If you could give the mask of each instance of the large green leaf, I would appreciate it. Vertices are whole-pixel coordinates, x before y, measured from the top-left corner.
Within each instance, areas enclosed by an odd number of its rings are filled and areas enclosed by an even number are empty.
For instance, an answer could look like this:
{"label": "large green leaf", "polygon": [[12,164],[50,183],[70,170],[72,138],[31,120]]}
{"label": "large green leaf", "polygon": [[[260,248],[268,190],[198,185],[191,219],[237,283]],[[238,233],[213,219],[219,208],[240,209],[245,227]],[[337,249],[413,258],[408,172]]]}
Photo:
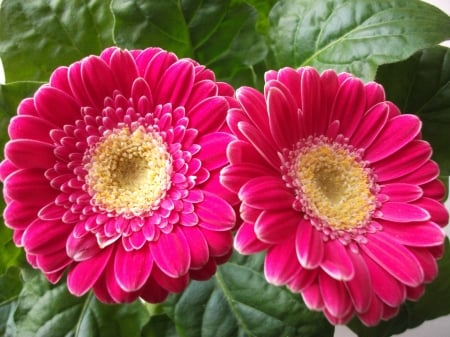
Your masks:
{"label": "large green leaf", "polygon": [[450,314],[450,281],[450,246],[448,238],[445,245],[445,252],[444,256],[439,262],[439,275],[431,284],[427,285],[424,296],[416,302],[407,301],[402,307],[398,315],[389,321],[382,322],[375,327],[368,328],[355,319],[351,322],[350,327],[359,337],[386,337],[403,332],[407,329],[413,328],[418,326],[427,320]]}
{"label": "large green leaf", "polygon": [[2,0],[0,15],[0,54],[5,68],[6,78],[8,82],[23,80],[47,80],[49,75],[57,66],[66,65],[89,54],[97,54],[105,47],[113,44],[112,35],[113,18],[109,8],[109,1],[101,0],[75,0],[71,1],[61,0],[36,0],[30,1]]}
{"label": "large green leaf", "polygon": [[285,288],[273,286],[267,283],[262,273],[262,255],[245,258],[236,255],[232,261],[220,267],[215,277],[208,282],[192,282],[183,294],[174,298],[166,305],[169,316],[173,318],[179,335],[183,337],[233,337],[237,336],[260,337],[297,336],[307,337],[318,336],[324,337],[333,335],[334,329],[326,320],[321,313],[309,311],[302,301],[300,295],[292,293]]}
{"label": "large green leaf", "polygon": [[186,56],[191,55],[191,47],[189,41],[189,35],[180,6],[177,0],[167,0],[163,1],[147,0],[113,0],[111,6],[114,16],[114,37],[116,42],[119,46],[131,49],[151,47],[151,46],[160,47],[174,52],[180,56]]}
{"label": "large green leaf", "polygon": [[432,46],[450,37],[450,18],[438,9],[418,0],[326,0],[322,1],[310,0],[280,0],[271,11],[270,44],[277,67],[311,65],[321,70],[332,68],[338,71],[349,71],[367,80],[374,79],[377,65],[404,60],[418,50]]}
{"label": "large green leaf", "polygon": [[255,28],[259,13],[251,6],[242,1],[220,0],[205,1],[201,0],[171,0],[167,1],[151,0],[113,0],[111,7],[115,18],[114,32],[115,40],[119,46],[127,48],[144,48],[152,46],[157,46],[176,53],[180,57],[190,57],[213,69],[220,80],[226,80],[235,85],[245,84],[250,85],[254,84],[261,79],[256,77],[254,66],[263,61],[267,53],[267,46],[264,38],[261,34],[257,33]]}
{"label": "large green leaf", "polygon": [[405,61],[380,67],[376,79],[385,87],[387,98],[397,104],[403,112],[417,114],[423,120],[423,137],[431,143],[434,151],[433,158],[440,164],[441,174],[446,176],[450,175],[450,90],[450,49],[439,46],[418,52]]}
{"label": "large green leaf", "polygon": [[106,305],[99,302],[90,294],[80,298],[69,294],[64,284],[53,287],[40,275],[26,283],[19,296],[13,317],[13,324],[10,324],[8,333],[13,336],[28,337],[108,337],[112,336],[119,337],[140,337],[143,327],[150,317],[144,305],[138,301],[132,304],[114,305]]}

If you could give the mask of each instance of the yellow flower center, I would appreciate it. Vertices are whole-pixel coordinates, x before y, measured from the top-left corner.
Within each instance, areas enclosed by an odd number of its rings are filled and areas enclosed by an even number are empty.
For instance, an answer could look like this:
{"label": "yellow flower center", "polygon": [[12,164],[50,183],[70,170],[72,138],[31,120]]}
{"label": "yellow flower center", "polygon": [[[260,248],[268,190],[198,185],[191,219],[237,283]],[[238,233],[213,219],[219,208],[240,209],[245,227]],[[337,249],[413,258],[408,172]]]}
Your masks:
{"label": "yellow flower center", "polygon": [[365,224],[375,208],[374,196],[371,192],[371,182],[367,171],[352,153],[343,147],[326,144],[319,144],[308,149],[299,155],[295,164],[295,173],[308,209],[307,214],[317,218],[326,223],[336,230],[348,230]]}
{"label": "yellow flower center", "polygon": [[140,215],[156,206],[164,196],[170,184],[171,159],[160,136],[154,133],[148,133],[142,126],[131,132],[129,128],[125,127],[108,134],[91,152],[90,160],[86,167],[88,173],[86,179],[88,187],[93,199],[93,204],[103,210],[131,216]]}

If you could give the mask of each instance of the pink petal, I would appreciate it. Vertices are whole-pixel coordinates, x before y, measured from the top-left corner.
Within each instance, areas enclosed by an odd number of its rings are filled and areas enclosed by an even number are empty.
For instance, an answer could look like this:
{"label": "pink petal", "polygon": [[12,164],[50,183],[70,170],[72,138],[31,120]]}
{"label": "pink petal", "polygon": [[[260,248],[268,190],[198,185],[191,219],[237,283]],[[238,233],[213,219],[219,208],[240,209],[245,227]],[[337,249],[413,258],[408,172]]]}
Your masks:
{"label": "pink petal", "polygon": [[165,234],[161,234],[157,242],[150,243],[150,250],[155,262],[162,271],[171,277],[176,278],[187,273],[190,267],[191,259],[188,242],[183,232],[176,227],[172,233]]}
{"label": "pink petal", "polygon": [[162,76],[157,88],[158,88],[155,98],[155,103],[157,104],[172,103],[173,107],[183,106],[191,92],[194,81],[194,68],[192,62],[188,60],[180,60],[169,66]]}
{"label": "pink petal", "polygon": [[279,148],[289,148],[298,141],[299,131],[296,132],[297,126],[297,107],[285,97],[282,91],[275,87],[271,87],[268,91],[267,96],[267,106],[269,118],[269,125],[271,132],[271,134],[276,143]]}
{"label": "pink petal", "polygon": [[443,201],[444,197],[445,197],[446,191],[444,184],[440,180],[436,179],[427,183],[426,184],[421,186],[422,189],[424,193],[424,196],[430,198],[435,199],[439,201]]}
{"label": "pink petal", "polygon": [[298,224],[301,220],[297,213],[292,210],[285,211],[262,211],[255,223],[255,233],[260,240],[269,243],[279,243],[295,233]]}
{"label": "pink petal", "polygon": [[264,267],[264,271],[265,277],[269,283],[279,286],[287,284],[296,274],[299,268],[298,263],[294,262],[296,260],[294,240],[288,239],[283,242],[274,246],[269,249],[265,258]]}
{"label": "pink petal", "polygon": [[190,249],[191,263],[191,269],[197,269],[203,267],[207,263],[209,259],[209,252],[208,243],[203,235],[201,230],[196,227],[182,227],[181,230],[183,231],[188,243]]}
{"label": "pink petal", "polygon": [[364,87],[366,95],[366,110],[370,109],[373,106],[377,104],[386,100],[385,94],[383,86],[375,82],[368,82],[370,83],[366,83]]}
{"label": "pink petal", "polygon": [[321,290],[318,283],[313,283],[312,285],[304,289],[301,294],[304,302],[307,307],[312,310],[322,310],[324,307],[324,301],[321,294]]}
{"label": "pink petal", "polygon": [[241,189],[239,193],[239,197],[243,202],[252,207],[259,209],[272,209],[274,210],[291,209],[294,198],[293,194],[286,186],[283,180],[279,178],[271,176],[260,176],[248,181]]}
{"label": "pink petal", "polygon": [[311,67],[305,67],[301,75],[301,104],[300,108],[303,112],[302,119],[303,128],[307,131],[307,135],[322,134],[325,130],[325,128],[329,121],[329,116],[323,109],[322,104],[323,100],[320,75],[318,74],[317,70]]}
{"label": "pink petal", "polygon": [[352,302],[343,282],[340,282],[332,278],[324,273],[319,273],[318,279],[321,293],[326,310],[334,317],[345,317],[351,312],[352,308]]}
{"label": "pink petal", "polygon": [[369,308],[370,309],[365,312],[361,313],[358,313],[358,316],[361,321],[367,326],[373,326],[377,324],[378,324],[382,317],[383,313],[383,303],[373,294],[371,294],[372,296],[371,304]]}
{"label": "pink petal", "polygon": [[39,115],[37,111],[36,110],[35,102],[34,98],[28,97],[30,98],[24,98],[19,104],[17,108],[17,114],[20,116],[34,116],[39,117]]}
{"label": "pink petal", "polygon": [[[153,97],[151,89],[148,84],[143,78],[140,77],[135,79],[131,86],[131,96],[135,105],[136,106],[141,107],[138,105],[142,98],[146,98],[148,100],[148,104],[153,107]],[[140,113],[146,113],[148,112],[144,110]],[[144,109],[144,107],[141,108]]]}
{"label": "pink petal", "polygon": [[279,169],[275,170],[270,166],[267,165],[267,163],[256,151],[248,142],[240,141],[233,141],[228,145],[227,152],[227,156],[231,164],[234,165],[247,164],[256,165],[260,167],[265,168],[269,173],[264,175],[278,175]]}
{"label": "pink petal", "polygon": [[447,209],[444,204],[434,199],[424,197],[412,203],[420,207],[428,212],[431,216],[431,220],[441,226],[446,226],[449,221],[449,214]]}
{"label": "pink petal", "polygon": [[252,223],[248,223],[244,222],[239,228],[236,234],[234,242],[234,247],[239,253],[248,255],[260,252],[269,247],[269,244],[264,243],[258,239],[254,231],[254,227]]}
{"label": "pink petal", "polygon": [[268,115],[266,109],[266,103],[264,97],[260,92],[253,88],[247,87],[242,87],[236,90],[236,98],[241,104],[244,111],[247,115],[250,120],[253,124],[262,134],[269,135],[270,133]]}
{"label": "pink petal", "polygon": [[220,182],[229,189],[234,192],[237,193],[241,187],[243,185],[249,180],[255,177],[260,176],[268,176],[271,172],[267,168],[257,164],[247,163],[242,164],[235,164],[228,166],[224,167],[221,171],[220,176]]}
{"label": "pink petal", "polygon": [[6,159],[5,159],[0,162],[0,179],[1,181],[5,181],[8,176],[17,170],[17,167],[11,163],[12,162]]}
{"label": "pink petal", "polygon": [[379,193],[387,196],[389,201],[394,202],[408,202],[413,201],[419,199],[423,195],[423,191],[419,186],[411,184],[401,183],[392,183],[390,184],[382,185]]}
{"label": "pink petal", "polygon": [[413,204],[406,203],[400,202],[385,202],[380,209],[380,213],[379,218],[389,221],[405,223],[406,222],[421,221],[425,221],[430,220],[431,216],[426,210],[420,207]]}
{"label": "pink petal", "polygon": [[38,213],[38,217],[42,220],[61,220],[63,217],[66,211],[65,207],[57,205],[56,204],[55,202],[51,202],[45,206],[40,209]]}
{"label": "pink petal", "polygon": [[298,224],[296,232],[296,250],[297,258],[300,263],[304,268],[309,269],[314,269],[318,267],[323,262],[325,248],[322,236],[308,221],[303,219]]}
{"label": "pink petal", "polygon": [[36,214],[38,211],[38,207],[34,207],[26,203],[21,203],[16,201],[12,201],[7,204],[3,214],[4,221],[6,226],[12,229],[26,229],[30,224],[32,222],[36,219]]}
{"label": "pink petal", "polygon": [[162,302],[167,298],[168,294],[167,290],[163,289],[154,279],[150,278],[149,280],[143,288],[140,297],[144,300],[150,303],[158,303]]}
{"label": "pink petal", "polygon": [[200,80],[202,81],[195,82],[192,88],[191,94],[187,99],[185,106],[186,111],[190,111],[197,103],[202,101],[209,97],[217,96],[218,92],[218,87],[215,81],[208,80]]}
{"label": "pink petal", "polygon": [[424,280],[424,273],[418,261],[412,253],[406,248],[392,239],[389,235],[382,232],[377,232],[377,233],[370,235],[367,243],[360,246],[361,249],[373,260],[398,280],[408,286],[414,287],[423,282]]}
{"label": "pink petal", "polygon": [[53,153],[54,147],[50,143],[33,140],[23,139],[11,140],[5,146],[5,156],[15,165],[20,168],[39,168],[46,169],[55,164],[56,159]]}
{"label": "pink petal", "polygon": [[228,159],[226,156],[226,151],[227,145],[235,139],[231,134],[222,132],[213,132],[205,135],[198,140],[198,144],[201,146],[201,150],[196,157],[202,161],[202,166],[208,170],[214,170],[222,167],[228,164]]}
{"label": "pink petal", "polygon": [[439,226],[432,222],[422,222],[407,224],[396,223],[394,222],[384,221],[382,223],[384,232],[395,239],[397,242],[407,246],[422,247],[434,246],[443,244],[445,236],[445,232]]}
{"label": "pink petal", "polygon": [[61,127],[67,124],[72,124],[81,117],[81,107],[73,98],[61,90],[48,86],[41,86],[34,96],[36,109],[41,117],[50,122]]}
{"label": "pink petal", "polygon": [[423,165],[415,171],[412,172],[407,175],[402,177],[398,180],[404,183],[416,184],[417,185],[422,185],[436,179],[439,174],[439,166],[435,162],[430,160]]}
{"label": "pink petal", "polygon": [[421,297],[422,297],[425,291],[425,286],[426,285],[422,284],[416,287],[412,287],[407,288],[407,299],[412,301],[416,301]]}
{"label": "pink petal", "polygon": [[300,88],[301,80],[301,75],[294,69],[289,67],[285,67],[280,69],[277,75],[277,80],[284,84],[285,87],[289,89],[291,95],[297,107],[301,107],[301,86]]}
{"label": "pink petal", "polygon": [[50,76],[49,83],[50,86],[58,89],[61,90],[70,95],[72,95],[72,92],[69,84],[68,75],[69,68],[64,66],[60,66],[54,70]]}
{"label": "pink petal", "polygon": [[67,267],[72,261],[66,254],[64,249],[58,251],[48,255],[38,255],[36,261],[38,267],[45,273],[53,273],[61,270]]}
{"label": "pink petal", "polygon": [[228,254],[232,249],[232,244],[233,240],[232,235],[230,231],[211,231],[203,228],[201,230],[203,235],[205,239],[208,244],[209,252],[210,256],[216,257],[220,257]]}
{"label": "pink petal", "polygon": [[159,82],[167,68],[177,61],[177,57],[173,53],[163,50],[159,48],[148,48],[140,54],[136,60],[139,69],[141,73],[144,73],[144,76],[149,83],[152,88],[156,88]]}
{"label": "pink petal", "polygon": [[414,140],[391,156],[377,162],[372,165],[379,181],[385,181],[394,179],[406,175],[411,172],[415,171],[430,159],[431,155],[431,147],[427,142],[419,140]]}
{"label": "pink petal", "polygon": [[8,133],[11,139],[32,139],[44,142],[52,142],[50,135],[50,130],[56,127],[52,124],[46,120],[35,116],[25,115],[20,116],[16,116],[11,119],[8,128]]}
{"label": "pink petal", "polygon": [[102,109],[104,104],[104,99],[107,97],[113,97],[113,93],[118,87],[111,68],[106,63],[106,62],[99,57],[95,56],[89,56],[82,62],[81,69],[81,74],[86,91],[94,104],[96,108]]}
{"label": "pink petal", "polygon": [[[328,115],[331,110],[337,92],[339,87],[339,83],[337,75],[333,70],[329,69],[322,72],[320,76],[322,90],[323,107]],[[330,120],[326,122],[331,122]]]}
{"label": "pink petal", "polygon": [[200,226],[207,229],[215,231],[227,231],[234,227],[236,219],[236,215],[232,207],[225,201],[220,197],[215,194],[203,190],[204,198],[203,202],[197,203],[195,206],[196,212],[199,217],[201,221]]}
{"label": "pink petal", "polygon": [[352,261],[355,270],[355,274],[353,278],[345,283],[348,292],[351,298],[356,311],[362,313],[366,312],[369,309],[373,295],[372,288],[372,283],[370,275],[368,269],[367,265],[363,257],[358,253],[349,253],[349,256]]}
{"label": "pink petal", "polygon": [[210,258],[208,261],[202,268],[198,269],[191,269],[189,273],[189,277],[194,280],[203,281],[208,280],[215,274],[217,270],[217,266],[216,262],[214,258]]}
{"label": "pink petal", "polygon": [[391,307],[383,303],[383,308],[382,319],[384,320],[388,320],[398,315],[399,311],[400,311],[400,307]]}
{"label": "pink petal", "polygon": [[[14,172],[7,177],[4,182],[4,189],[5,193],[8,197],[17,201],[34,205],[44,205],[54,200],[58,192],[50,187],[48,181],[45,177],[43,171],[39,169],[23,169]],[[32,188],[33,193],[30,193],[30,188]]]}
{"label": "pink petal", "polygon": [[435,279],[438,273],[438,266],[435,258],[426,248],[422,248],[410,247],[410,251],[412,252],[419,262],[424,272],[424,280],[426,283],[430,282]]}
{"label": "pink petal", "polygon": [[89,259],[93,257],[98,254],[101,250],[96,239],[95,235],[91,234],[86,235],[82,237],[78,237],[72,232],[69,236],[66,243],[66,249],[67,255],[75,261],[84,261]]}
{"label": "pink petal", "polygon": [[187,286],[189,282],[189,275],[187,274],[181,276],[177,278],[168,277],[170,276],[159,270],[159,268],[153,268],[152,276],[159,285],[165,289],[169,291],[174,293],[178,293],[184,290]]}
{"label": "pink petal", "polygon": [[73,267],[69,272],[67,278],[67,284],[69,291],[73,294],[77,296],[81,296],[90,290],[97,281],[104,270],[110,258],[112,252],[112,248],[108,247],[100,252],[99,254],[92,258],[86,261],[80,262]]}
{"label": "pink petal", "polygon": [[25,230],[23,238],[23,244],[27,252],[34,254],[50,254],[59,250],[64,249],[66,241],[72,229],[71,226],[64,224],[59,221],[44,221],[37,219],[31,223],[29,227]]}
{"label": "pink petal", "polygon": [[395,117],[389,120],[377,138],[366,151],[365,156],[365,160],[374,163],[391,155],[399,150],[414,139],[420,131],[421,123],[417,116],[413,115],[404,114]]}
{"label": "pink petal", "polygon": [[139,250],[126,251],[121,244],[118,243],[114,263],[114,273],[118,283],[123,290],[127,292],[131,292],[136,291],[143,287],[149,277],[152,270],[153,263],[153,259],[151,255],[149,245],[145,245]]}
{"label": "pink petal", "polygon": [[241,122],[237,125],[239,129],[246,138],[253,146],[258,153],[265,159],[268,164],[272,166],[275,170],[279,170],[280,164],[280,160],[277,154],[278,151],[269,139],[266,138],[265,135],[259,132],[256,127],[246,122]]}
{"label": "pink petal", "polygon": [[358,129],[354,132],[351,138],[351,144],[358,148],[365,148],[369,147],[379,134],[386,123],[388,118],[388,114],[389,106],[384,103],[379,103],[373,107],[362,116],[361,122]]}
{"label": "pink petal", "polygon": [[113,299],[113,302],[120,303],[124,303],[134,301],[139,295],[139,291],[133,292],[129,292],[122,289],[118,282],[114,269],[114,259],[113,257],[105,268],[103,275],[99,279],[94,286],[94,291],[98,292],[99,290],[98,284],[100,284],[107,290],[108,296]]}
{"label": "pink petal", "polygon": [[364,254],[363,257],[366,264],[367,265],[371,280],[371,285],[374,292],[383,302],[391,306],[397,306],[404,302],[406,298],[406,289],[404,285],[398,281],[386,270],[376,263],[369,257]]}
{"label": "pink petal", "polygon": [[351,280],[354,276],[355,270],[352,261],[349,256],[350,253],[346,250],[348,249],[342,245],[340,241],[336,240],[331,240],[324,243],[324,255],[321,264],[321,268],[332,278],[339,281],[346,281]]}
{"label": "pink petal", "polygon": [[[332,109],[332,113],[330,117],[331,120],[339,120],[341,124],[341,133],[346,137],[351,137],[358,126],[365,111],[365,106],[366,100],[364,87],[361,80],[353,77],[348,77],[341,85],[338,90]],[[351,118],[346,117],[351,113]]]}
{"label": "pink petal", "polygon": [[319,271],[318,269],[310,270],[305,269],[301,266],[299,264],[298,269],[298,270],[294,277],[290,280],[287,286],[290,290],[294,292],[301,293],[304,289],[308,287],[315,282]]}
{"label": "pink petal", "polygon": [[111,57],[107,63],[109,63],[111,69],[120,87],[119,88],[122,94],[128,97],[130,95],[130,91],[136,78],[138,77],[138,73],[136,64],[130,52],[126,50],[115,48],[112,53]]}
{"label": "pink petal", "polygon": [[189,117],[189,127],[193,128],[198,130],[200,134],[205,134],[218,131],[225,122],[226,114],[229,106],[225,98],[220,96],[214,96],[201,101],[191,109],[188,113],[187,117]]}

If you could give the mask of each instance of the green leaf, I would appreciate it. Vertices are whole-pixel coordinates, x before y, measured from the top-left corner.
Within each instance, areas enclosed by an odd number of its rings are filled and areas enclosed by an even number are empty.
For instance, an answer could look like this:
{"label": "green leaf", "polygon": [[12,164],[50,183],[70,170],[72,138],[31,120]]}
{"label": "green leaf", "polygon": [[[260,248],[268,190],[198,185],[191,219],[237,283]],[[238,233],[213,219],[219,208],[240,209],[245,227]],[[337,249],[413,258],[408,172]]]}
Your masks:
{"label": "green leaf", "polygon": [[106,305],[101,303],[91,294],[79,298],[71,295],[64,284],[53,287],[40,275],[26,283],[19,297],[14,314],[14,320],[17,336],[26,337],[107,337],[111,336],[120,337],[140,337],[143,328],[149,318],[144,304],[138,301],[131,304],[115,305]]}
{"label": "green leaf", "polygon": [[97,54],[104,48],[113,44],[112,35],[113,17],[110,11],[109,2],[104,0],[55,0],[51,1],[43,0],[24,1],[8,0],[2,0],[0,15],[0,54],[5,70],[7,82],[26,80],[39,80],[46,81],[51,73],[57,66],[69,64],[89,54]]}
{"label": "green leaf", "polygon": [[323,1],[309,0],[280,0],[273,8],[270,14],[270,44],[277,67],[311,65],[321,70],[332,68],[338,71],[348,71],[366,80],[373,80],[378,65],[404,60],[418,50],[432,46],[450,37],[450,18],[435,7],[418,0],[327,0]]}
{"label": "green leaf", "polygon": [[398,315],[389,321],[381,322],[378,326],[369,328],[363,325],[357,320],[353,320],[349,326],[359,337],[386,337],[401,333],[407,329],[416,327],[423,323],[424,321],[434,319],[438,317],[450,314],[450,285],[449,281],[450,277],[450,247],[449,240],[447,237],[445,245],[445,253],[442,259],[438,262],[439,270],[439,275],[431,284],[427,285],[425,293],[422,298],[415,302],[408,301],[402,306]]}
{"label": "green leaf", "polygon": [[117,44],[122,47],[131,49],[152,47],[160,47],[174,52],[180,56],[187,56],[191,55],[191,49],[188,32],[180,6],[177,0],[167,0],[163,1],[147,0],[113,0],[111,6],[112,11],[115,19],[114,24],[114,37]]}
{"label": "green leaf", "polygon": [[450,158],[449,154],[450,142],[450,101],[450,49],[440,46],[418,52],[405,61],[380,67],[376,79],[385,87],[387,98],[397,104],[403,113],[413,113],[418,115],[423,122],[423,137],[430,142],[433,148],[433,159],[439,163],[442,175],[446,176],[450,175]]}
{"label": "green leaf", "polygon": [[191,57],[215,71],[218,79],[228,81],[237,86],[243,84],[252,85],[262,80],[256,76],[255,68],[264,61],[268,50],[264,37],[256,31],[255,27],[258,19],[258,13],[253,7],[242,1],[218,0],[205,1],[197,0],[168,1],[152,0],[113,0],[111,7],[115,18],[114,33],[115,39],[118,45],[129,49],[156,46],[176,53],[178,57]]}
{"label": "green leaf", "polygon": [[178,337],[173,321],[165,314],[160,314],[151,317],[147,325],[143,328],[142,337]]}
{"label": "green leaf", "polygon": [[2,274],[0,277],[0,306],[2,306],[6,303],[10,302],[16,299],[22,288],[22,282],[20,274],[20,269],[13,267],[8,269],[6,273]]}
{"label": "green leaf", "polygon": [[321,313],[313,312],[307,309],[298,294],[294,294],[285,288],[272,286],[266,282],[262,272],[263,255],[259,255],[245,258],[236,255],[232,261],[220,267],[214,278],[206,282],[192,282],[185,292],[166,303],[168,315],[173,318],[179,335],[183,337],[212,337],[219,336],[223,337],[248,336],[258,337],[299,336],[307,337],[318,336],[324,337],[333,335],[334,329],[326,320]]}

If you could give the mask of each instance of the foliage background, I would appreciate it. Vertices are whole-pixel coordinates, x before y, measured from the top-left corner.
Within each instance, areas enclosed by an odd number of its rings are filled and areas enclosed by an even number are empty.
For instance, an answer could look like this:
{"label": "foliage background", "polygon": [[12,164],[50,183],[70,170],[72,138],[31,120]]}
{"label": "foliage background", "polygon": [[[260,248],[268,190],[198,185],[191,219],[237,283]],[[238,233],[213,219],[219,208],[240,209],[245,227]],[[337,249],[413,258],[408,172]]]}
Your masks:
{"label": "foliage background", "polygon": [[[443,180],[447,181],[450,170],[450,51],[437,43],[450,38],[450,18],[439,10],[418,0],[295,0],[95,0],[2,0],[0,12],[0,56],[3,61],[7,83],[0,86],[0,146],[7,140],[6,130],[9,118],[15,114],[18,102],[48,80],[50,74],[57,66],[69,64],[89,54],[98,54],[103,48],[112,45],[133,49],[157,46],[174,52],[180,57],[191,57],[214,70],[219,80],[228,81],[236,87],[247,84],[262,89],[264,70],[311,65],[321,70],[329,68],[351,72],[367,81],[376,80],[385,86],[388,98],[396,103],[405,112],[418,114],[424,122],[423,135],[433,146],[435,159],[440,165]],[[127,305],[105,306],[89,294],[81,298],[70,296],[63,281],[54,287],[48,284],[39,273],[28,268],[22,252],[11,243],[11,230],[0,225],[0,336],[87,336],[200,337],[215,336],[332,336],[335,329],[318,313],[308,311],[299,297],[285,289],[267,285],[262,274],[262,256],[243,257],[235,254],[230,262],[219,268],[216,277],[206,282],[193,282],[184,293],[172,296],[162,305],[150,305],[139,302]],[[355,320],[348,326],[360,336],[388,336],[416,326],[427,320],[450,314],[450,253],[449,248],[440,263],[440,275],[427,289],[425,296],[419,301],[406,303],[397,317],[374,328],[366,328]]]}

